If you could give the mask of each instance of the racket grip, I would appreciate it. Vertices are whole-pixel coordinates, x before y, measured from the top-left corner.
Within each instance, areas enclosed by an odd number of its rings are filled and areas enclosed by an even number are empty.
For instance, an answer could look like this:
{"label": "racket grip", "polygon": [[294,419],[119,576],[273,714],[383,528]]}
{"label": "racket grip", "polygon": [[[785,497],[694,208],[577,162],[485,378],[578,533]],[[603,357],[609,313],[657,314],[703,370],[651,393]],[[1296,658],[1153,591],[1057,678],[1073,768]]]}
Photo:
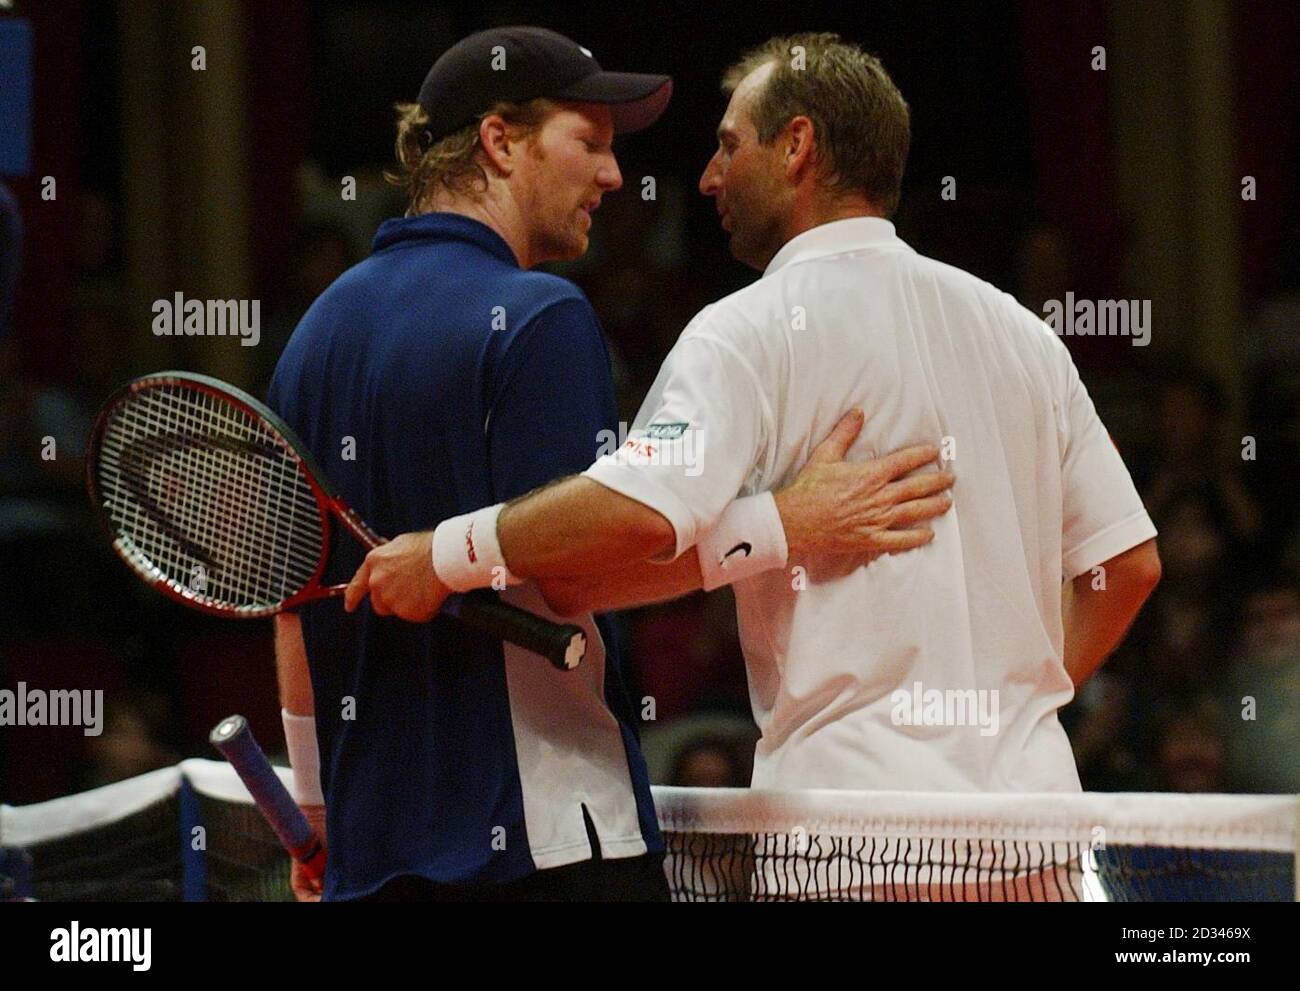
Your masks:
{"label": "racket grip", "polygon": [[443,606],[443,611],[478,629],[544,657],[556,668],[563,671],[573,670],[581,663],[586,651],[586,634],[578,625],[556,623],[501,601],[495,594],[484,591],[473,591],[463,595],[450,597]]}
{"label": "racket grip", "polygon": [[255,739],[245,718],[236,714],[223,720],[210,733],[210,742],[225,756],[252,796],[256,805],[288,853],[299,863],[313,880],[318,880],[323,876],[326,858],[324,847],[319,837],[283,784]]}

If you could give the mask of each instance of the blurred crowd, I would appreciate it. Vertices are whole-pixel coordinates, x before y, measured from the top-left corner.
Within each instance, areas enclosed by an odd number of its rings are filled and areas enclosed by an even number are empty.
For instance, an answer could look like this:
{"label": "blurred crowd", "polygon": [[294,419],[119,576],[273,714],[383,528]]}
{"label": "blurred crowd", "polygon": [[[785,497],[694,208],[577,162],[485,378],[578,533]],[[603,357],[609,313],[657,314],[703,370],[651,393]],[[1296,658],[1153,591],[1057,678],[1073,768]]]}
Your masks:
{"label": "blurred crowd", "polygon": [[[1083,368],[1084,378],[1159,527],[1164,578],[1123,646],[1062,714],[1087,790],[1300,792],[1300,542],[1291,468],[1300,456],[1300,285],[1286,278],[1254,312],[1244,333],[1245,395],[1232,396],[1196,363],[1156,365],[1139,353],[1112,368]],[[81,454],[96,408],[133,369],[122,367],[126,326],[117,203],[89,191],[80,198],[78,273],[67,342],[74,376],[53,386],[28,377],[12,343],[0,337],[0,554],[5,623],[0,635],[0,683],[105,688],[109,708],[103,735],[86,739],[79,731],[7,732],[0,752],[0,800],[25,803],[93,786],[206,752],[207,729],[236,708],[249,716],[271,750],[280,732],[268,624],[233,624],[192,614],[143,587],[114,558],[85,498]],[[622,615],[628,685],[644,716],[646,753],[655,782],[691,786],[745,786],[756,740],[730,593],[724,590]],[[629,422],[674,338],[701,306],[739,286],[742,275],[726,260],[720,235],[705,249],[686,237],[686,190],[663,184],[654,232],[644,229],[635,195],[610,196],[601,210],[588,257],[558,270],[581,284],[605,324],[624,418]],[[285,341],[315,296],[369,251],[369,237],[382,218],[403,208],[376,175],[362,178],[364,208],[340,212],[331,180],[309,165],[300,174],[303,215],[285,273],[264,293],[265,328],[255,356],[254,389],[263,390]],[[1071,280],[1069,236],[1051,225],[1025,224],[1000,281],[1032,309],[1063,294]],[[900,233],[921,251],[946,258],[945,250],[901,218]]]}

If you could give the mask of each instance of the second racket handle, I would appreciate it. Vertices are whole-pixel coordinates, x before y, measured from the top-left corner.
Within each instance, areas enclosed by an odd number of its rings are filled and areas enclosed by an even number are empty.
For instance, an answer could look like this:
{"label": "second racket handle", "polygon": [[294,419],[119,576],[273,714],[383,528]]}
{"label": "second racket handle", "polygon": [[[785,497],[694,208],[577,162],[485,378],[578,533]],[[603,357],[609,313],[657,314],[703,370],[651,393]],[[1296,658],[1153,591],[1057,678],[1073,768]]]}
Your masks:
{"label": "second racket handle", "polygon": [[586,633],[578,625],[555,623],[503,602],[492,592],[475,591],[448,598],[442,610],[470,625],[544,657],[558,670],[567,671],[577,668],[586,654]]}
{"label": "second racket handle", "polygon": [[209,738],[214,747],[226,757],[244,784],[257,807],[291,856],[301,864],[309,876],[316,880],[323,877],[326,859],[324,847],[316,832],[288,792],[253,736],[251,729],[243,716],[235,715],[222,720],[212,731]]}

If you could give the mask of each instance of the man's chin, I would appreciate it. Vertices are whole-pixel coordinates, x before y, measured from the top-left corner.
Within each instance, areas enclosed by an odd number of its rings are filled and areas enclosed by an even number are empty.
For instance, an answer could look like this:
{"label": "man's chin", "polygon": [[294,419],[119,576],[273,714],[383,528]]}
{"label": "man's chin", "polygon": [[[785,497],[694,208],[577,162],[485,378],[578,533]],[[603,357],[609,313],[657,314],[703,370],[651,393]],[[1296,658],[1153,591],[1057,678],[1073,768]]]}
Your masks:
{"label": "man's chin", "polygon": [[549,262],[564,262],[576,260],[581,257],[587,252],[589,245],[589,238],[584,234],[577,234],[572,238],[551,243],[545,252],[544,261]]}
{"label": "man's chin", "polygon": [[574,260],[585,254],[589,246],[589,238],[586,232],[576,231],[557,246],[560,257],[564,260]]}
{"label": "man's chin", "polygon": [[751,249],[742,241],[738,241],[737,236],[733,233],[730,238],[728,247],[733,258],[750,268],[761,271],[766,268],[766,263],[755,260],[755,256]]}

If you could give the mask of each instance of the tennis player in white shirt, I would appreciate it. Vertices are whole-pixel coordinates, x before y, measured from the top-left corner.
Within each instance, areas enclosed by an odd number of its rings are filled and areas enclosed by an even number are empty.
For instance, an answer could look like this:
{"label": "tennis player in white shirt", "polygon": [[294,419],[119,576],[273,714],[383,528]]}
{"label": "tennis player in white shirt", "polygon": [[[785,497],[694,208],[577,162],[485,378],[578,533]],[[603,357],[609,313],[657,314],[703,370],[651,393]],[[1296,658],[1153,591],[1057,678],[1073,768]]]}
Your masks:
{"label": "tennis player in white shirt", "polygon": [[[699,189],[715,199],[735,257],[763,272],[755,283],[706,308],[689,324],[662,367],[625,446],[590,469],[515,502],[444,522],[434,533],[408,534],[370,553],[348,592],[349,609],[368,591],[375,611],[418,621],[434,615],[449,591],[534,580],[559,613],[608,609],[734,582],[758,742],[754,787],[970,791],[1079,791],[1079,777],[1057,711],[1115,648],[1161,575],[1154,528],[1064,346],[1042,321],[996,287],[910,249],[887,219],[897,204],[910,137],[908,106],[877,60],[830,34],[776,38],[745,56],[724,78],[731,97]],[[781,526],[801,491],[792,481],[846,409],[865,413],[849,461],[942,436],[944,466],[957,472],[953,511],[934,519],[934,541],[908,553],[867,558],[825,552],[789,560],[786,547],[809,543]]]}

